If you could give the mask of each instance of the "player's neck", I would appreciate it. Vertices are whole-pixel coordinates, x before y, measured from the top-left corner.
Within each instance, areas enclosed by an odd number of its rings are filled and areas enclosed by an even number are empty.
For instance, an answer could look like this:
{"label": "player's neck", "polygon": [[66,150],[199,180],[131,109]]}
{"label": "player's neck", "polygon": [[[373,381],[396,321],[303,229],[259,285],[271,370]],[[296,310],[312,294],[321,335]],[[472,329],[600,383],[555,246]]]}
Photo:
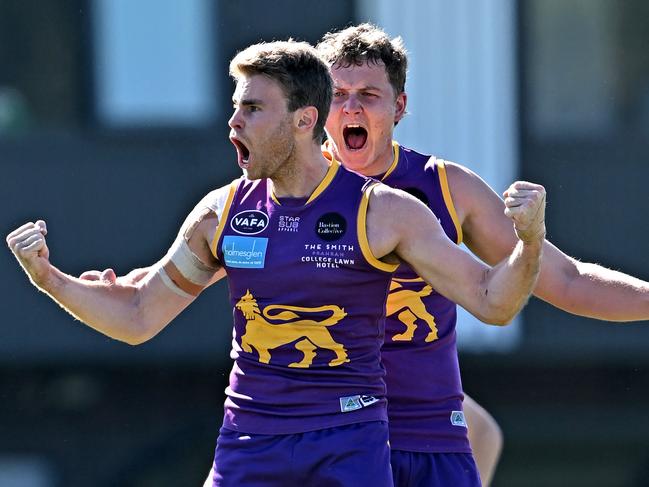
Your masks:
{"label": "player's neck", "polygon": [[[383,176],[387,172],[394,162],[394,150],[392,140],[390,139],[389,143],[371,160],[364,162],[366,163],[349,164],[349,167],[365,176],[379,178]],[[352,167],[352,165],[356,166],[358,167]]]}
{"label": "player's neck", "polygon": [[297,198],[309,197],[322,181],[327,173],[330,162],[323,156],[319,145],[312,143],[300,145],[297,145],[295,153],[291,157],[276,174],[271,179],[273,186],[273,192],[278,199],[284,197]]}
{"label": "player's neck", "polygon": [[372,177],[383,176],[389,169],[392,165],[394,161],[394,152],[391,140],[390,142],[389,148],[383,151],[375,160],[375,162],[368,166],[367,171],[362,174]]}
{"label": "player's neck", "polygon": [[381,176],[387,172],[394,162],[394,147],[391,138],[388,143],[377,155],[372,158],[368,157],[364,158],[360,155],[355,157],[351,156],[345,159],[340,154],[336,145],[330,141],[327,148],[331,153],[334,159],[342,163],[347,168],[368,177],[372,177]]}

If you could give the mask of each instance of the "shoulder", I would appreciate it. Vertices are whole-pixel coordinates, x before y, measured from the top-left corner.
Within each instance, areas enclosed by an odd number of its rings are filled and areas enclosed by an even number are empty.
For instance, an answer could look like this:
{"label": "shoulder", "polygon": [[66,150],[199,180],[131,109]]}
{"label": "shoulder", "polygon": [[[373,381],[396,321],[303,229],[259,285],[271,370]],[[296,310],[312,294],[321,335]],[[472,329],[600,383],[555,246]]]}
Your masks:
{"label": "shoulder", "polygon": [[424,170],[431,170],[437,173],[443,173],[449,187],[453,201],[458,197],[470,195],[477,190],[490,188],[482,178],[466,166],[451,161],[445,160],[436,156],[423,153],[400,145],[400,157],[407,159],[410,165],[419,163]]}
{"label": "shoulder", "polygon": [[208,241],[214,233],[224,212],[227,208],[238,185],[239,180],[236,180],[231,183],[209,192],[198,202],[186,218],[181,230],[181,233],[187,241],[197,233],[203,235]]}
{"label": "shoulder", "polygon": [[394,252],[404,258],[402,253],[424,241],[431,244],[441,237],[448,240],[433,213],[426,205],[416,198],[404,191],[389,187],[381,182],[373,186],[370,194],[367,221],[367,229],[368,239],[374,255],[381,258]]}
{"label": "shoulder", "polygon": [[395,146],[398,147],[398,151],[399,157],[404,157],[416,159],[423,159],[425,160],[431,157],[431,154],[424,152],[419,151],[410,147],[405,146],[396,141],[393,141],[393,145],[397,145]]}
{"label": "shoulder", "polygon": [[443,161],[449,184],[451,190],[464,188],[479,183],[486,184],[477,174],[465,166],[462,165],[455,162],[447,161]]}
{"label": "shoulder", "polygon": [[387,185],[381,182],[375,181],[369,181],[366,190],[370,196],[370,204],[376,205],[383,204],[401,204],[402,201],[411,199],[416,201],[416,199],[404,191]]}
{"label": "shoulder", "polygon": [[399,166],[409,171],[418,169],[423,170],[430,165],[430,162],[436,160],[436,158],[430,154],[424,153],[402,145],[397,142],[395,142],[398,148],[397,157],[398,155]]}
{"label": "shoulder", "polygon": [[199,201],[195,208],[206,209],[210,209],[214,211],[218,214],[221,214],[227,203],[233,194],[241,180],[237,179],[229,184],[209,192]]}
{"label": "shoulder", "polygon": [[467,217],[472,214],[480,211],[484,205],[490,206],[494,205],[498,206],[500,201],[499,195],[476,173],[470,169],[462,165],[452,162],[445,162],[447,182],[450,194],[462,226]]}
{"label": "shoulder", "polygon": [[384,258],[395,251],[403,237],[407,234],[412,220],[417,212],[417,205],[424,206],[407,193],[378,182],[376,182],[367,188],[365,193],[369,202],[366,221],[366,229],[368,242],[373,255],[380,259]]}
{"label": "shoulder", "polygon": [[395,224],[404,223],[411,220],[416,214],[423,211],[428,212],[429,210],[423,203],[416,198],[405,191],[388,186],[386,184],[375,182],[368,188],[369,196],[369,206],[370,212],[381,215],[381,221]]}

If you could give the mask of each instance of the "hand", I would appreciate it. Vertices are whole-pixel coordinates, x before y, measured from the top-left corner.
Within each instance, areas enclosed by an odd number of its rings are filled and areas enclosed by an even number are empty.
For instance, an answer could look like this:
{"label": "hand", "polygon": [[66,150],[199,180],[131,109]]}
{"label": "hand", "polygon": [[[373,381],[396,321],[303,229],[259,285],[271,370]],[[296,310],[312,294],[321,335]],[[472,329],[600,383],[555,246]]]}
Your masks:
{"label": "hand", "polygon": [[546,194],[544,187],[533,183],[522,181],[517,181],[510,186],[503,194],[506,208],[504,212],[506,216],[512,219],[516,233],[519,239],[526,243],[531,243],[537,240],[543,240],[545,236],[545,216]]}
{"label": "hand", "polygon": [[49,260],[49,250],[47,246],[45,236],[47,233],[46,223],[42,220],[38,220],[36,223],[30,222],[23,225],[9,234],[6,239],[7,244],[25,271],[36,285],[40,285],[45,282],[49,274],[51,266]]}

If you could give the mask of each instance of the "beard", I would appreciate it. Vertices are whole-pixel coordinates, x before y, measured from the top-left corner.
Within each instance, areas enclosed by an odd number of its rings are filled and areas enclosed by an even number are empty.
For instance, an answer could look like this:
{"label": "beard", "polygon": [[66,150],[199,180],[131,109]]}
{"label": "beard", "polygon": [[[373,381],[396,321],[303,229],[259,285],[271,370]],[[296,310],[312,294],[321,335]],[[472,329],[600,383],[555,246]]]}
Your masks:
{"label": "beard", "polygon": [[256,144],[257,160],[246,170],[246,178],[251,179],[274,178],[285,178],[294,172],[295,168],[294,154],[295,150],[295,137],[292,130],[292,114],[288,114],[286,118],[279,123],[273,132],[267,135],[261,143]]}

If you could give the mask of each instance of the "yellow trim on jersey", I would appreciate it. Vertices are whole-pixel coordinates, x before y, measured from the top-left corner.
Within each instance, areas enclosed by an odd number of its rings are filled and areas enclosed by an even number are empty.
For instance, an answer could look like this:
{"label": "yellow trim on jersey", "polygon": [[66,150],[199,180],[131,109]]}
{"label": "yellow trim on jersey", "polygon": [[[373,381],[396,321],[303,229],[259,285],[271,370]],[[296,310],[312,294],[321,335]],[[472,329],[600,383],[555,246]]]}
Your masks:
{"label": "yellow trim on jersey", "polygon": [[462,229],[453,203],[446,173],[445,161],[441,159],[437,159],[437,163],[439,171],[440,183],[443,195],[443,198],[456,229],[457,237],[457,245],[461,244],[463,239]]}
{"label": "yellow trim on jersey", "polygon": [[420,282],[424,282],[424,279],[420,277],[416,277],[418,278],[393,278],[392,280],[397,282],[404,283]]}
{"label": "yellow trim on jersey", "polygon": [[219,222],[210,246],[211,251],[214,257],[218,260],[217,250],[216,246],[224,229],[232,203],[238,185],[241,179],[237,179],[231,183],[228,196],[224,205],[222,213],[219,217]]}
{"label": "yellow trim on jersey", "polygon": [[325,190],[329,185],[337,173],[338,169],[340,168],[340,164],[336,161],[332,160],[325,176],[309,198],[306,203],[307,205],[311,202]]}
{"label": "yellow trim on jersey", "polygon": [[398,142],[393,140],[392,142],[393,150],[393,162],[384,175],[381,179],[382,181],[386,179],[396,168],[398,164],[399,160],[399,146]]}
{"label": "yellow trim on jersey", "polygon": [[375,183],[368,186],[365,190],[362,197],[358,213],[357,222],[357,228],[358,238],[363,255],[369,264],[378,269],[383,271],[392,273],[398,268],[399,264],[389,264],[381,261],[372,254],[367,236],[367,209],[369,204],[369,200],[372,189],[379,183]]}
{"label": "yellow trim on jersey", "polygon": [[[308,204],[318,197],[329,185],[335,176],[340,166],[340,164],[332,156],[330,164],[326,174],[322,181],[318,185],[313,192],[304,205]],[[276,196],[272,190],[271,193],[271,198],[277,205],[281,206],[281,203]]]}

